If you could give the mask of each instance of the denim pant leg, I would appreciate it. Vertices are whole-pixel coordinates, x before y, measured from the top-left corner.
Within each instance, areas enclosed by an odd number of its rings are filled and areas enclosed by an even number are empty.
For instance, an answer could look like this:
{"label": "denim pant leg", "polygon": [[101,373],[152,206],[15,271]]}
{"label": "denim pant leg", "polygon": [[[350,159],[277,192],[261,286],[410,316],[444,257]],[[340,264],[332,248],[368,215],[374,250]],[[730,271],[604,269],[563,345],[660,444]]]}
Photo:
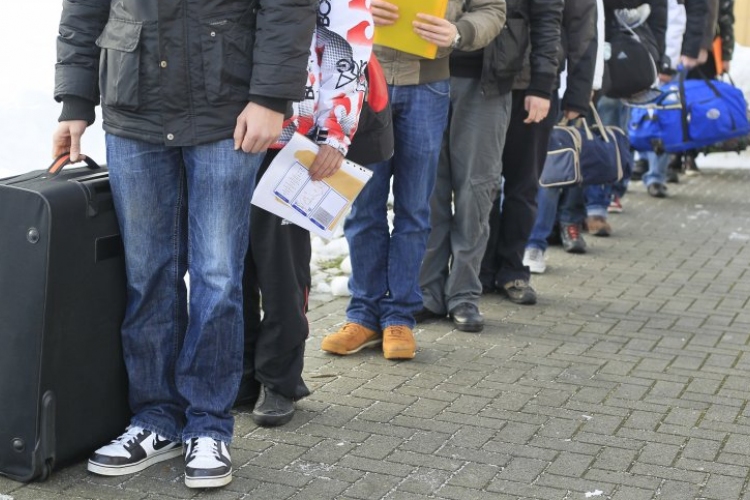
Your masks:
{"label": "denim pant leg", "polygon": [[374,174],[353,202],[351,210],[344,222],[344,234],[348,243],[352,272],[349,279],[348,286],[351,296],[346,312],[347,321],[356,323],[376,331],[380,331],[380,301],[388,292],[387,267],[390,237],[390,233],[387,215],[392,167],[391,160],[368,165]]}
{"label": "denim pant leg", "polygon": [[581,224],[586,216],[584,191],[584,187],[578,185],[574,185],[563,189],[559,203],[557,218],[561,224]]}
{"label": "denim pant leg", "polygon": [[187,404],[183,441],[195,437],[210,437],[229,443],[233,433],[233,418],[230,411],[238,390],[243,364],[243,310],[242,283],[244,258],[248,247],[250,216],[250,202],[258,169],[265,154],[250,154],[234,149],[233,139],[184,148],[188,201],[188,234],[190,289],[189,318],[185,339],[177,361],[176,385]]}
{"label": "denim pant leg", "polygon": [[501,157],[510,114],[511,96],[507,93],[496,96],[487,96],[481,92],[480,80],[476,78],[455,78],[451,78],[451,110],[448,129],[443,142],[436,181],[430,204],[431,229],[420,276],[424,305],[434,312],[446,313],[461,303],[467,302],[477,304],[483,288],[479,279],[479,269],[489,234],[489,214],[499,189],[502,167]]}
{"label": "denim pant leg", "polygon": [[[412,314],[422,308],[422,295],[417,282],[429,232],[429,200],[434,184],[439,153],[447,118],[449,102],[449,80],[444,80],[428,84],[396,86],[389,86],[395,137],[394,156],[388,161],[372,165],[373,176],[355,201],[353,208],[345,224],[345,234],[349,243],[352,269],[349,285],[352,296],[347,311],[347,320],[375,329],[396,325],[415,326]],[[394,212],[393,229],[389,235],[386,204],[391,175],[393,179]]]}
{"label": "denim pant leg", "polygon": [[584,192],[586,207],[586,212],[588,216],[600,216],[606,218],[608,214],[607,210],[611,200],[612,184],[597,184],[597,185],[584,186]]}
{"label": "denim pant leg", "polygon": [[557,217],[558,206],[563,189],[558,187],[540,187],[537,193],[537,213],[534,225],[530,234],[528,242],[526,246],[540,249],[545,252],[548,247],[547,238],[552,231]]}
{"label": "denim pant leg", "polygon": [[184,171],[180,150],[106,134],[106,147],[110,183],[124,245],[127,277],[127,303],[124,320],[121,328],[124,358],[129,378],[129,403],[134,416],[131,422],[173,440],[179,440],[184,426],[185,401],[178,392],[175,383],[175,370],[177,355],[183,342],[187,321],[187,299],[184,277],[187,269],[186,226],[186,197]]}
{"label": "denim pant leg", "polygon": [[645,185],[648,186],[655,183],[665,184],[669,161],[669,154],[657,154],[653,152],[646,152],[645,155],[648,162],[648,171],[643,175],[642,179]]}

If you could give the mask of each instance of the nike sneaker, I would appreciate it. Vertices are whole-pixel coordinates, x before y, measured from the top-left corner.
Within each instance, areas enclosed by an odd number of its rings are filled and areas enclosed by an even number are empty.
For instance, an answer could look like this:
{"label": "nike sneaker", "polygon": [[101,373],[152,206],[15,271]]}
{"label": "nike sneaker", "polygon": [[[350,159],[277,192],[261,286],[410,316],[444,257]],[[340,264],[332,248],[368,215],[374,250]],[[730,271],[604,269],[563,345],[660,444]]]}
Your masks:
{"label": "nike sneaker", "polygon": [[129,474],[141,471],[152,465],[182,455],[182,444],[165,438],[155,433],[138,426],[129,426],[123,434],[108,444],[95,451],[88,462],[88,470],[94,473],[107,476],[116,476]]}

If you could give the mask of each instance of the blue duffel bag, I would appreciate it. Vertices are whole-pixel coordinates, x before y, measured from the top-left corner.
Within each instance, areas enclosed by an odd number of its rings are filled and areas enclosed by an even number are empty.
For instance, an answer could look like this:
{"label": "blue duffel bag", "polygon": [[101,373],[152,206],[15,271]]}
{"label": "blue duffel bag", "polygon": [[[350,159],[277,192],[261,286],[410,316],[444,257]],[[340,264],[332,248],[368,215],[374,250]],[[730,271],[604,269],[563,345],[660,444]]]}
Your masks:
{"label": "blue duffel bag", "polygon": [[632,167],[632,156],[626,134],[618,127],[603,125],[595,106],[591,105],[591,117],[594,123],[591,127],[583,117],[570,123],[562,122],[555,126],[551,132],[546,160],[538,183],[543,187],[563,187],[577,184],[586,185],[595,185],[612,183],[629,177]]}
{"label": "blue duffel bag", "polygon": [[685,71],[678,73],[677,81],[660,86],[661,94],[653,101],[647,104],[632,105],[628,129],[631,146],[638,151],[651,151],[673,153],[678,153],[694,149],[700,149],[732,138],[746,136],[750,133],[750,126],[748,122],[747,103],[741,90],[737,88],[730,82],[709,79],[685,80]]}

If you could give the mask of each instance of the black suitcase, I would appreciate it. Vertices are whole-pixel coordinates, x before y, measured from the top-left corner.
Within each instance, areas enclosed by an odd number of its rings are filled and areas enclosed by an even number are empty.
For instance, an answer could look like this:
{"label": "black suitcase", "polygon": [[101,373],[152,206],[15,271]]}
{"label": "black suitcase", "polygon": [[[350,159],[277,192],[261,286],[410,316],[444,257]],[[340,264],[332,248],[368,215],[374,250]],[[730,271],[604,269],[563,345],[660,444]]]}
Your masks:
{"label": "black suitcase", "polygon": [[107,170],[87,159],[87,167],[62,169],[69,163],[69,156],[63,154],[49,169],[0,180],[0,375],[0,473],[21,482],[47,478],[55,466],[86,457],[88,453],[122,433],[130,418],[127,400],[127,379],[122,354],[120,328],[124,313],[126,288],[122,243],[110,193]]}

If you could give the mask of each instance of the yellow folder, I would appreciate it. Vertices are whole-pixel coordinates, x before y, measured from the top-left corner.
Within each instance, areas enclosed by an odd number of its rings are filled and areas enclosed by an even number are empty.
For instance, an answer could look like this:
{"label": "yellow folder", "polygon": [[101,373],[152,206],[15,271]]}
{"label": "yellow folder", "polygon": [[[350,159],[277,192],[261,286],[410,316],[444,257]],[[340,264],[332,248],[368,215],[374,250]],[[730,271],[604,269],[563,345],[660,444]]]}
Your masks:
{"label": "yellow folder", "polygon": [[388,0],[389,2],[398,6],[399,19],[392,25],[375,27],[374,41],[375,44],[396,49],[405,52],[431,59],[435,59],[437,52],[437,45],[426,41],[417,35],[413,30],[412,22],[417,19],[417,13],[429,14],[441,18],[445,17],[448,0]]}

